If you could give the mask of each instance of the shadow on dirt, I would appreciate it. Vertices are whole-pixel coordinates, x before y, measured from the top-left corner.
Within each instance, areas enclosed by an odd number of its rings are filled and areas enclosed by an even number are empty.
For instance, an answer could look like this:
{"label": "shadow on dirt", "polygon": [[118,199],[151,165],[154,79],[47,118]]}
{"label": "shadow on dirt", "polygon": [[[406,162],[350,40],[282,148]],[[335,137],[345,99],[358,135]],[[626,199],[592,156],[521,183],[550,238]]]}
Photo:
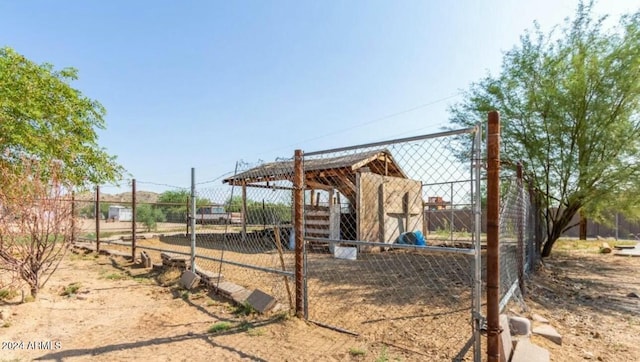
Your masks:
{"label": "shadow on dirt", "polygon": [[630,293],[638,293],[640,289],[640,258],[634,259],[606,254],[582,254],[558,252],[545,261],[545,265],[538,272],[528,283],[528,294],[533,301],[549,307],[562,308],[570,311],[585,308],[591,309],[595,312],[600,313],[604,311],[637,317],[640,313],[640,299],[636,297],[629,297]]}
{"label": "shadow on dirt", "polygon": [[67,358],[86,356],[88,358],[117,351],[130,350],[147,346],[166,344],[177,343],[187,340],[200,339],[214,347],[220,348],[235,353],[242,358],[247,358],[253,361],[266,361],[266,360],[244,352],[233,347],[216,342],[213,337],[236,334],[247,331],[241,327],[237,327],[218,333],[201,333],[197,334],[193,333],[182,334],[168,337],[153,338],[149,340],[126,343],[118,343],[90,349],[74,349],[51,353],[35,358],[35,360],[49,360],[62,361]]}

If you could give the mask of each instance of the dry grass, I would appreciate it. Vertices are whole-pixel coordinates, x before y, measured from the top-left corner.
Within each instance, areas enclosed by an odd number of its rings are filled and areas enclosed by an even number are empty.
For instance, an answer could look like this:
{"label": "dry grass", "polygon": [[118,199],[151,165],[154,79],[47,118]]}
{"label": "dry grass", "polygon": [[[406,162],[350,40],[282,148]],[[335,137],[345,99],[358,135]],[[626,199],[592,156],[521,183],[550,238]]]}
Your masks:
{"label": "dry grass", "polygon": [[639,241],[629,240],[617,240],[613,239],[595,240],[583,240],[563,238],[557,240],[552,251],[557,252],[580,251],[588,253],[600,253],[600,247],[603,242],[607,242],[611,247],[617,246],[636,245]]}
{"label": "dry grass", "polygon": [[176,285],[179,280],[181,276],[181,271],[177,268],[170,268],[161,272],[157,277],[158,283],[162,286],[171,286]]}

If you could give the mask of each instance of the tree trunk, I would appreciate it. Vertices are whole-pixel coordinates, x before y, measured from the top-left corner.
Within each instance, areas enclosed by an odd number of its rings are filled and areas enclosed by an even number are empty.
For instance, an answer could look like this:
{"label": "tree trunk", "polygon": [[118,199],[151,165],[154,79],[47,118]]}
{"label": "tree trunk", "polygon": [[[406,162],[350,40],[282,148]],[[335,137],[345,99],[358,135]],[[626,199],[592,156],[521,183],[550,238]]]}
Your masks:
{"label": "tree trunk", "polygon": [[572,219],[581,207],[581,204],[577,203],[567,205],[560,213],[559,216],[551,220],[552,228],[548,231],[547,240],[544,245],[541,256],[543,258],[548,257],[551,253],[553,247],[555,243],[560,237],[570,223]]}
{"label": "tree trunk", "polygon": [[556,231],[556,224],[553,225],[552,231],[548,234],[548,238],[544,245],[541,255],[542,258],[546,258],[546,257],[550,256],[552,248],[555,243],[559,238],[561,233]]}
{"label": "tree trunk", "polygon": [[30,291],[31,295],[34,299],[36,298],[39,291],[39,288],[36,286],[31,286]]}
{"label": "tree trunk", "polygon": [[582,211],[580,211],[580,217],[579,236],[579,240],[587,240],[587,220]]}

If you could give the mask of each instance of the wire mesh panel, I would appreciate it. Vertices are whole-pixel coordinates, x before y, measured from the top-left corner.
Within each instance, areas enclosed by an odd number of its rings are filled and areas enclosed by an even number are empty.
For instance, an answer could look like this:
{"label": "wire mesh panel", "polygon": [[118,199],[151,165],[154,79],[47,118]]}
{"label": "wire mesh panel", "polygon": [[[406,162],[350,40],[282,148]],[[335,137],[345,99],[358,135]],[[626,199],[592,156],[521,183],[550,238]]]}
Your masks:
{"label": "wire mesh panel", "polygon": [[74,203],[75,207],[74,211],[76,216],[76,239],[81,240],[90,239],[95,241],[96,223],[95,221],[96,217],[96,204],[95,200],[89,199],[83,199],[77,198]]}
{"label": "wire mesh panel", "polygon": [[480,252],[475,218],[479,213],[476,180],[478,172],[472,161],[474,156],[472,147],[459,152],[475,135],[475,129],[460,131],[306,154],[304,160],[305,198],[304,221],[307,309],[308,318],[318,324],[361,335],[370,340],[405,349],[407,360],[463,360],[468,347],[474,343],[473,310],[475,305],[474,289]]}
{"label": "wire mesh panel", "polygon": [[249,165],[243,163],[234,175],[223,180],[224,186],[198,189],[196,211],[196,244],[197,270],[203,271],[212,276],[211,285],[218,288],[224,281],[245,289],[247,294],[257,289],[275,298],[277,304],[275,308],[290,309],[293,298],[293,271],[294,257],[290,242],[292,217],[292,182],[293,168],[291,162],[279,161],[271,164]]}
{"label": "wire mesh panel", "polygon": [[523,304],[523,295],[525,271],[530,269],[529,263],[534,263],[532,253],[536,253],[533,247],[532,219],[529,214],[530,204],[529,195],[524,189],[522,180],[513,177],[503,181],[505,193],[501,201],[500,220],[499,219],[500,231],[499,237],[500,243],[500,309],[503,309],[510,300],[514,300]]}
{"label": "wire mesh panel", "polygon": [[101,185],[101,186],[75,194],[74,211],[77,217],[76,231],[78,240],[85,241],[94,241],[98,238],[95,236],[99,233],[100,239],[113,239],[123,234],[130,234],[132,226],[133,211],[132,204],[132,194],[127,192],[123,193],[113,193],[113,185]]}

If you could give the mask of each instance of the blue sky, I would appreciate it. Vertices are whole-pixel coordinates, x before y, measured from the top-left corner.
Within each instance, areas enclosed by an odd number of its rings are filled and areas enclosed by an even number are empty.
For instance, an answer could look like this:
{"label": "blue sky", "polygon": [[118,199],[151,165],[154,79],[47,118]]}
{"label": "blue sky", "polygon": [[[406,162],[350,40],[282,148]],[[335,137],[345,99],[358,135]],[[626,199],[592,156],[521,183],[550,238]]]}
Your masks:
{"label": "blue sky", "polygon": [[[448,106],[460,99],[460,91],[489,72],[498,72],[503,52],[514,46],[521,34],[537,20],[545,30],[573,14],[577,1],[546,0],[533,2],[503,0],[469,1],[208,1],[0,1],[0,46],[9,46],[38,63],[49,62],[59,68],[69,66],[79,69],[80,79],[72,84],[86,95],[101,102],[107,108],[107,129],[99,132],[100,142],[139,181],[139,189],[162,192],[168,188],[153,183],[189,187],[191,166],[196,168],[197,181],[208,181],[234,169],[236,161],[272,161],[277,157],[291,157],[295,148],[311,151],[436,132],[448,125]],[[595,9],[615,15],[636,10],[637,2],[622,0],[599,3]],[[122,191],[114,187],[104,192]]]}

